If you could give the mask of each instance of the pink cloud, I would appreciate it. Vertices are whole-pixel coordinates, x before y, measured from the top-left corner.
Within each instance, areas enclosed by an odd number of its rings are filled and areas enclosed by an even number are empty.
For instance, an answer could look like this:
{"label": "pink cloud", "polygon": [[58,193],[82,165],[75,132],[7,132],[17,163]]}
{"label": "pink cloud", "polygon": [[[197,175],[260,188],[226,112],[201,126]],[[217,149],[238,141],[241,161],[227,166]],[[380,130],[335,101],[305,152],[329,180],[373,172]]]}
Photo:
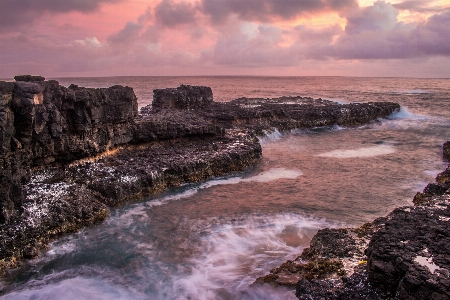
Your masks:
{"label": "pink cloud", "polygon": [[[98,0],[88,4],[83,1],[72,0],[59,7],[50,8],[55,0],[45,0],[41,8],[24,9],[31,17],[20,27],[11,27],[0,32],[0,77],[11,77],[20,73],[33,73],[47,76],[71,76],[225,74],[290,75],[342,75],[363,72],[367,75],[380,74],[380,66],[388,66],[394,62],[405,75],[410,75],[410,64],[431,65],[426,70],[435,69],[436,74],[450,76],[450,9],[440,10],[423,22],[405,23],[398,21],[399,9],[422,7],[417,3],[408,1],[395,5],[380,0],[368,7],[358,7],[355,0],[338,1],[334,0],[309,1],[275,0],[203,0],[199,2],[176,0],[166,0],[129,2],[125,0]],[[310,17],[328,12],[338,14],[348,22],[344,28],[337,24],[317,27],[307,23],[292,25],[287,21],[302,16]],[[6,0],[11,13],[18,9],[10,0]],[[273,20],[286,20],[276,24]],[[23,4],[25,0],[15,0]],[[50,10],[56,14],[51,17]]]}
{"label": "pink cloud", "polygon": [[38,1],[34,0],[1,0],[0,19],[0,29],[3,31],[15,30],[19,27],[28,26],[38,19],[48,16],[44,14],[62,14],[72,12],[91,13],[97,11],[102,4],[110,4],[119,2],[124,0],[66,0],[62,1],[58,0],[42,0]]}

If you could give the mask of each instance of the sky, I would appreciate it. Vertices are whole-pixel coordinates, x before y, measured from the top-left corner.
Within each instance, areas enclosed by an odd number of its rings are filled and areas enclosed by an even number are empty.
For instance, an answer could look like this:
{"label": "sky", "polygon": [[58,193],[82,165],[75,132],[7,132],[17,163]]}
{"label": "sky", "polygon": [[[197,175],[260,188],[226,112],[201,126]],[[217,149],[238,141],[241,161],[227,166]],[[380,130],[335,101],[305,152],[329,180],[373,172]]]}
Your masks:
{"label": "sky", "polygon": [[48,77],[142,76],[219,75],[295,76],[430,77],[437,78],[450,78],[450,0],[216,0],[0,0],[0,78],[10,78],[19,74],[31,74]]}

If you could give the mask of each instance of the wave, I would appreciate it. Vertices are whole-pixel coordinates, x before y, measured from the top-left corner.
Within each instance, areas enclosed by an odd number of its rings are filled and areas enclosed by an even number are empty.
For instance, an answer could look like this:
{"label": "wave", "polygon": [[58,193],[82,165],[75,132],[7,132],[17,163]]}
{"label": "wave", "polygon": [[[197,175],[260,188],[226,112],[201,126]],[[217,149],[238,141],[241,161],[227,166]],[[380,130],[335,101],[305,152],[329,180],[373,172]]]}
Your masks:
{"label": "wave", "polygon": [[404,106],[402,106],[399,111],[394,113],[387,117],[387,119],[394,120],[403,119],[407,119],[424,120],[430,118],[428,117],[423,115],[417,114],[410,112],[408,108]]}
{"label": "wave", "polygon": [[203,188],[218,185],[236,184],[243,182],[267,182],[274,181],[280,179],[294,179],[304,174],[298,170],[290,170],[283,168],[271,168],[269,170],[247,178],[237,177],[225,179],[213,180],[207,182],[200,187]]}
{"label": "wave", "polygon": [[[70,269],[56,270],[44,276],[38,276],[28,282],[24,289],[14,291],[2,297],[2,299],[200,299],[295,299],[293,291],[281,288],[250,286],[257,277],[265,275],[274,267],[287,260],[295,258],[308,244],[318,229],[336,226],[324,220],[309,218],[294,214],[260,215],[253,214],[236,219],[216,217],[200,221],[197,225],[199,242],[187,245],[197,255],[185,262],[173,266],[153,258],[153,254],[140,247],[141,242],[130,246],[133,251],[122,253],[131,257],[119,263],[120,268],[106,267],[100,263],[80,265],[76,262]],[[125,230],[118,224],[106,230],[101,228],[91,239],[102,239],[106,233],[115,236],[121,244],[133,243],[134,239],[124,241],[118,236],[138,234]],[[80,251],[79,259],[83,259],[90,252],[84,252],[91,242],[83,243],[83,237],[76,252]],[[61,259],[52,263],[65,263]],[[112,244],[104,247],[116,247]],[[105,253],[102,249],[99,257]],[[95,247],[90,250],[95,251]]]}
{"label": "wave", "polygon": [[[250,286],[256,278],[267,274],[269,270],[285,260],[294,258],[301,253],[302,249],[308,245],[311,238],[319,229],[331,225],[324,221],[311,219],[292,214],[281,214],[272,217],[264,216],[254,216],[238,221],[212,227],[202,239],[201,248],[204,249],[202,255],[192,260],[190,273],[175,279],[175,283],[186,299],[217,299],[219,295],[232,299],[295,299],[293,292],[285,293],[268,288],[264,289]],[[207,222],[215,223],[214,219]]]}
{"label": "wave", "polygon": [[135,291],[131,291],[124,287],[113,284],[99,279],[78,277],[68,279],[27,290],[13,292],[2,297],[2,299],[26,300],[27,299],[44,299],[48,300],[57,299],[75,300],[84,299],[96,299],[103,300],[115,299],[119,300],[134,299],[147,299],[147,297],[137,295]]}
{"label": "wave", "polygon": [[280,132],[278,129],[274,128],[273,131],[264,131],[264,136],[258,136],[258,139],[261,145],[264,145],[268,143],[274,142],[279,140],[285,136],[285,134]]}
{"label": "wave", "polygon": [[[265,183],[281,179],[295,179],[304,174],[299,170],[291,170],[283,168],[271,168],[271,169],[250,177],[228,177],[211,180],[197,186],[188,185],[184,187],[182,191],[177,193],[150,200],[145,204],[147,208],[162,205],[170,201],[185,199],[195,195],[200,190],[219,185],[232,185],[242,183],[256,182],[259,183]],[[135,208],[140,212],[137,213],[131,210],[126,214],[132,215],[141,214],[144,212],[139,208]],[[125,218],[126,220],[130,220],[129,218]]]}
{"label": "wave", "polygon": [[396,151],[395,147],[391,145],[382,144],[380,145],[376,145],[369,147],[365,147],[354,149],[347,149],[343,150],[339,149],[319,154],[317,156],[321,157],[342,158],[359,158],[372,157],[382,155],[390,154]]}

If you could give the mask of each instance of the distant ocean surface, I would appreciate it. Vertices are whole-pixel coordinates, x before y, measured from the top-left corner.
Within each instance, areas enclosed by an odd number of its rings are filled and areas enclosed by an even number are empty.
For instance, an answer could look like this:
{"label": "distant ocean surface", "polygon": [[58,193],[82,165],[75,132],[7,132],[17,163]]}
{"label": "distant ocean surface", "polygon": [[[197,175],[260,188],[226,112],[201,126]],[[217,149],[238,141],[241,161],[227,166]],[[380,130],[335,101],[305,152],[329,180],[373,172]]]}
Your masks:
{"label": "distant ocean surface", "polygon": [[106,87],[118,84],[133,87],[141,107],[151,103],[153,89],[175,87],[181,84],[211,86],[215,101],[228,101],[241,97],[307,96],[337,101],[341,103],[354,102],[389,101],[401,103],[402,108],[399,113],[364,126],[345,128],[335,126],[275,133],[260,137],[263,148],[263,158],[257,166],[245,172],[196,184],[191,184],[112,210],[110,218],[104,222],[54,242],[48,252],[12,273],[10,277],[0,282],[3,291],[1,299],[296,299],[292,290],[250,286],[253,281],[286,260],[296,258],[318,229],[326,227],[358,226],[388,213],[397,207],[412,204],[412,197],[448,165],[442,159],[442,144],[450,138],[450,79],[314,77],[113,77],[109,78],[66,78],[56,79],[63,85],[75,84],[87,87]]}

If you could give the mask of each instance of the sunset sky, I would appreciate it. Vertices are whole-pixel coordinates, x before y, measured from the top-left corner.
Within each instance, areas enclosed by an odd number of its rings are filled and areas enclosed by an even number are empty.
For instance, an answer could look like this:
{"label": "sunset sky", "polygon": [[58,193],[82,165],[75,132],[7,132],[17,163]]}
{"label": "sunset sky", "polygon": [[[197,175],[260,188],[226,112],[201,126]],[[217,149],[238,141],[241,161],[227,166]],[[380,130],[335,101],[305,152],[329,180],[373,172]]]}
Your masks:
{"label": "sunset sky", "polygon": [[357,0],[0,0],[0,78],[10,78],[18,74],[35,74],[50,77],[146,75],[224,75],[301,76],[305,75],[332,76],[373,76],[450,77],[450,0],[393,0],[389,1]]}

